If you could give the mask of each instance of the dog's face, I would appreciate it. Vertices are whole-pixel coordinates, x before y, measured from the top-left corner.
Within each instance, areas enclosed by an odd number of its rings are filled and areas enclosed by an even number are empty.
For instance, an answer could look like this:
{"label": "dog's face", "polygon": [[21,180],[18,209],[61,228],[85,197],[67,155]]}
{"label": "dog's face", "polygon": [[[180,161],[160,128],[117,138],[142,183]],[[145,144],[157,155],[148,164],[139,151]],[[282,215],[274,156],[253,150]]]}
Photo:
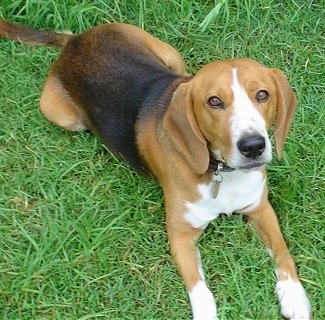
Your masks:
{"label": "dog's face", "polygon": [[272,159],[271,144],[267,132],[275,118],[277,101],[276,87],[270,70],[265,68],[254,62],[249,63],[239,60],[232,63],[215,63],[207,65],[198,73],[193,82],[192,97],[195,117],[202,133],[208,142],[208,148],[217,159],[223,160],[231,167],[248,169],[264,165]]}
{"label": "dog's face", "polygon": [[[204,153],[196,163],[201,164],[203,170],[210,152],[215,158],[226,161],[227,165],[236,169],[253,169],[264,165],[272,159],[271,143],[267,133],[276,117],[275,134],[278,156],[280,157],[284,142],[290,126],[296,104],[296,100],[293,92],[285,77],[281,71],[267,68],[252,60],[244,59],[234,59],[225,61],[212,63],[202,68],[191,81],[181,86],[185,88],[180,88],[179,93],[175,92],[174,103],[180,103],[179,95],[183,95],[183,99],[186,99],[186,115],[180,113],[182,107],[178,106],[179,117],[187,117],[192,133],[192,137],[185,137],[187,141],[182,144],[195,144],[195,138],[198,142],[195,147],[197,152]],[[198,156],[190,150],[194,147],[189,147],[188,155],[194,159]],[[183,137],[188,134],[182,131]],[[180,124],[183,128],[185,124]]]}

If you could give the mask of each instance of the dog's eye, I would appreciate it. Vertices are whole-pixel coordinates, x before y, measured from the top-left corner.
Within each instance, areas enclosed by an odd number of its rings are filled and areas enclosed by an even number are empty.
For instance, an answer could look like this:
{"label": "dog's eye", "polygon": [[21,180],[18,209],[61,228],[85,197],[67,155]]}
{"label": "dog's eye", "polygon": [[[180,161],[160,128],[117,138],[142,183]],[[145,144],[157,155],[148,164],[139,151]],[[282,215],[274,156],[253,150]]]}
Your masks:
{"label": "dog's eye", "polygon": [[211,96],[208,100],[207,102],[209,107],[216,109],[223,108],[224,108],[224,104],[221,99],[220,99],[216,96]]}
{"label": "dog's eye", "polygon": [[264,90],[261,90],[257,92],[256,96],[256,100],[259,102],[264,102],[268,100],[269,96],[269,95],[268,91]]}

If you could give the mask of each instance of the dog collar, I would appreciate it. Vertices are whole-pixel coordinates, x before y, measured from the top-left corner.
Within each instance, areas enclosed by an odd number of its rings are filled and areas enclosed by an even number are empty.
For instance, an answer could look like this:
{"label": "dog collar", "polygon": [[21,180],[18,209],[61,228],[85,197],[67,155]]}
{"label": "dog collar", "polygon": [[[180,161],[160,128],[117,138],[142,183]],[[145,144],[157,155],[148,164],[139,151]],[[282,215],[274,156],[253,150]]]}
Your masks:
{"label": "dog collar", "polygon": [[209,169],[212,171],[216,173],[223,172],[230,172],[236,170],[233,168],[228,166],[224,161],[218,160],[212,157],[210,157]]}

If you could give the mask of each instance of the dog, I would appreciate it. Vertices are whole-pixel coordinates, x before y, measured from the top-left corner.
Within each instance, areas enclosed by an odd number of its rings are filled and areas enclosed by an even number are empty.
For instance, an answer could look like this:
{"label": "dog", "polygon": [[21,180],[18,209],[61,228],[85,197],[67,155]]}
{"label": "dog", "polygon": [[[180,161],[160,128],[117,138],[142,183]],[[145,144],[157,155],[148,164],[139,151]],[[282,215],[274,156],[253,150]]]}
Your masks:
{"label": "dog", "polygon": [[267,132],[274,123],[274,134],[277,157],[281,158],[283,147],[290,128],[297,102],[295,95],[285,75],[279,69],[269,69],[251,59],[231,59],[209,63],[201,68],[193,77],[187,74],[184,61],[179,53],[172,47],[139,28],[128,24],[114,23],[97,26],[79,35],[41,31],[2,20],[0,24],[0,36],[28,44],[55,46],[62,49],[60,56],[53,66],[46,81],[40,100],[40,110],[49,121],[67,130],[76,131],[89,129],[97,134],[110,151],[126,161],[138,172],[156,179],[161,185],[165,200],[167,233],[171,252],[188,292],[194,320],[208,320],[217,319],[217,308],[214,298],[205,281],[200,254],[195,244],[209,223],[223,213],[229,215],[235,212],[244,214],[255,229],[275,260],[277,281],[275,290],[279,300],[282,315],[289,319],[311,319],[311,310],[309,301],[297,275],[295,265],[282,236],[276,215],[268,199],[266,165],[272,160],[271,143]]}

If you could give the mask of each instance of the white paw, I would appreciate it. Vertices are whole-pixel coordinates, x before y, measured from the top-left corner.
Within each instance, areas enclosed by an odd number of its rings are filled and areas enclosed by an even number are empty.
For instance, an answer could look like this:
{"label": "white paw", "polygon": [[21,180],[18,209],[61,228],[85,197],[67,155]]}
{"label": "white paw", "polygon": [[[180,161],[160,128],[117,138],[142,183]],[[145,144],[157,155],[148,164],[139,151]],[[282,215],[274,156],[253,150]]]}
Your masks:
{"label": "white paw", "polygon": [[294,281],[290,278],[286,280],[282,280],[277,282],[276,288],[276,292],[280,303],[281,313],[284,317],[291,320],[295,320],[302,319],[307,320],[311,319],[311,311],[310,304],[306,295],[305,291],[300,282]]}
{"label": "white paw", "polygon": [[191,304],[193,315],[193,320],[217,320],[217,307],[213,296],[211,292],[207,287],[204,281],[199,281],[193,288],[191,292],[189,292],[189,296]]}

